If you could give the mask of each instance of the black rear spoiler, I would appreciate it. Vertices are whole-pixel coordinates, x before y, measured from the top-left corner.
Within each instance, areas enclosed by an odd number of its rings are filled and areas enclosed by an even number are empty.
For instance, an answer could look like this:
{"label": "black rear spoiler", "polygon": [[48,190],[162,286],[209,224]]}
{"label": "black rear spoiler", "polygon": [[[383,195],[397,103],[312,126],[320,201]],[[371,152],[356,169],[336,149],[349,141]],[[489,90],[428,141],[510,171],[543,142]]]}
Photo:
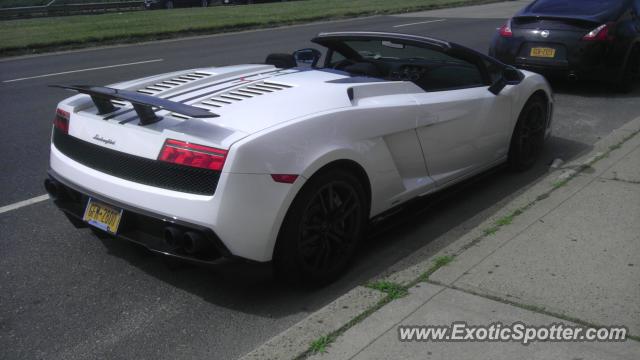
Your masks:
{"label": "black rear spoiler", "polygon": [[99,115],[111,113],[118,109],[111,102],[111,100],[120,100],[130,102],[133,106],[140,120],[141,125],[149,125],[162,119],[155,114],[154,108],[166,110],[194,118],[212,118],[220,116],[204,109],[188,105],[131,91],[106,87],[83,85],[49,85],[53,87],[76,91],[80,93],[89,95],[97,108]]}
{"label": "black rear spoiler", "polygon": [[600,20],[594,17],[580,16],[568,16],[546,15],[540,15],[525,14],[513,16],[513,19],[518,20],[550,20],[570,22],[577,23],[600,24],[607,21],[600,22]]}

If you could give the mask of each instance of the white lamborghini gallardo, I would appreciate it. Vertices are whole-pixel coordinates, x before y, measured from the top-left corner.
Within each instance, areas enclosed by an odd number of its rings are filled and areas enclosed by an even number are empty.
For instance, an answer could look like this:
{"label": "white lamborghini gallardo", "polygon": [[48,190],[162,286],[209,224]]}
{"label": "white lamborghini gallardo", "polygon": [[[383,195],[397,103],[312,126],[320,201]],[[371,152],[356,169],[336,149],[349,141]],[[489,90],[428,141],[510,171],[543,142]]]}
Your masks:
{"label": "white lamborghini gallardo", "polygon": [[552,91],[542,76],[515,69],[462,46],[430,38],[393,33],[351,32],[320,34],[311,41],[325,48],[325,53],[309,48],[289,54],[271,54],[265,64],[201,68],[149,77],[106,87],[82,85],[60,86],[81,93],[59,103],[54,121],[49,176],[44,184],[56,204],[77,227],[89,226],[123,239],[139,243],[156,252],[194,262],[213,263],[222,258],[242,258],[260,262],[273,261],[276,273],[293,282],[326,283],[344,271],[370,220],[411,199],[435,192],[505,162],[515,170],[524,170],[534,163],[550,130],[553,105]]}

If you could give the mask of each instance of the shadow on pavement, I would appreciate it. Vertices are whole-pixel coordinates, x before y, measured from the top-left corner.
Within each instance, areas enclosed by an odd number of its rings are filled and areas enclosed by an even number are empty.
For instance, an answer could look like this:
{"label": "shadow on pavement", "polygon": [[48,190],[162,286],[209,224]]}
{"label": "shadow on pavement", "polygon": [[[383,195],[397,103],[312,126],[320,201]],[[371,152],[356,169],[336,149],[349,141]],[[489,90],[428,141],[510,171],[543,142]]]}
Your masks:
{"label": "shadow on pavement", "polygon": [[554,92],[558,94],[579,96],[587,98],[612,99],[617,99],[638,98],[640,95],[640,81],[636,81],[633,89],[631,92],[625,93],[618,91],[615,84],[598,81],[581,81],[583,80],[572,81],[565,78],[556,78],[548,78]]}

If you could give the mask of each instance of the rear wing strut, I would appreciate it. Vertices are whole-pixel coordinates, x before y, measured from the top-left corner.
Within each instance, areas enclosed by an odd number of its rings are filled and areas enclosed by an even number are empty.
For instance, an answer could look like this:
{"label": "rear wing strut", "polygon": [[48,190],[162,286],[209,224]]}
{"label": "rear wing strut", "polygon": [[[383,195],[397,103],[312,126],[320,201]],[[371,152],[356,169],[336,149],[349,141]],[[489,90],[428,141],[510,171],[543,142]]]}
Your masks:
{"label": "rear wing strut", "polygon": [[119,100],[126,101],[131,103],[140,120],[140,125],[148,125],[161,120],[162,118],[156,115],[154,108],[166,110],[194,118],[212,118],[220,116],[204,109],[188,105],[131,91],[106,87],[83,85],[49,85],[53,87],[76,91],[83,94],[89,95],[97,108],[99,115],[108,114],[118,110],[111,102],[111,100]]}

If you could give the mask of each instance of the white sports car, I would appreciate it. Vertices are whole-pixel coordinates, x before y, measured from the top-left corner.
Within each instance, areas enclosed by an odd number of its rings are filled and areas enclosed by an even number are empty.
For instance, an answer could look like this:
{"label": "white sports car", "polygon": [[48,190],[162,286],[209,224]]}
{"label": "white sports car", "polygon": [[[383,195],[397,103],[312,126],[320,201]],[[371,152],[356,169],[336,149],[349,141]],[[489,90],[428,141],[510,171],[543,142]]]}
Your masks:
{"label": "white sports car", "polygon": [[325,48],[324,54],[314,48],[267,56],[266,64],[200,68],[150,77],[104,87],[82,85],[58,86],[81,93],[59,103],[54,121],[49,175],[44,185],[57,206],[79,227],[88,225],[171,257],[210,264],[227,257],[274,263],[276,273],[293,282],[324,283],[337,277],[346,267],[370,220],[409,200],[435,192],[505,162],[514,169],[523,170],[533,165],[550,130],[553,105],[552,91],[542,76],[512,68],[463,46],[431,38],[392,33],[350,32],[320,34],[311,41]]}

